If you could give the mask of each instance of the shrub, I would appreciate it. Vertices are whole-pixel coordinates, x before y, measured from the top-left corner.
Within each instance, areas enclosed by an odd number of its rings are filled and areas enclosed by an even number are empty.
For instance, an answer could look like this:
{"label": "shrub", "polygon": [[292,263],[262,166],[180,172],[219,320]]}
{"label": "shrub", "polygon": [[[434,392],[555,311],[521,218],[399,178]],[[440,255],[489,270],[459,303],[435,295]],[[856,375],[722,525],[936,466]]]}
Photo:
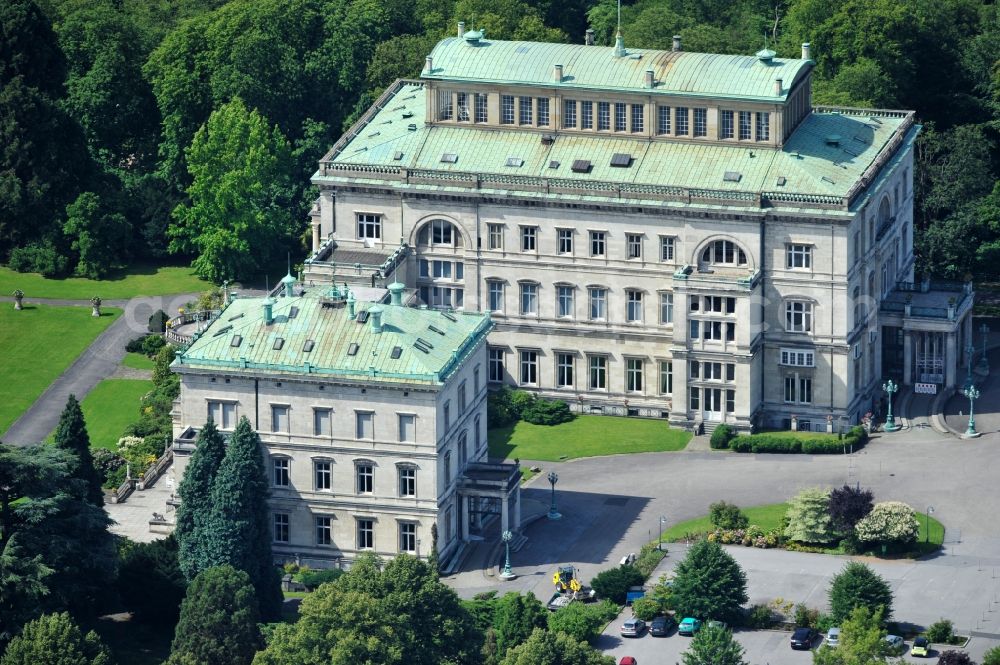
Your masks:
{"label": "shrub", "polygon": [[729,449],[742,453],[809,454],[841,454],[852,449],[857,450],[867,441],[867,434],[862,427],[854,427],[840,439],[833,435],[802,439],[790,433],[779,432],[737,436],[730,441]]}
{"label": "shrub", "polygon": [[568,404],[564,401],[560,400],[551,401],[539,399],[534,399],[522,410],[521,417],[526,422],[538,425],[555,425],[570,421],[574,418],[574,414],[570,411]]}
{"label": "shrub", "polygon": [[511,397],[513,392],[508,386],[503,386],[499,389],[488,394],[487,406],[488,426],[491,428],[503,427],[511,424],[517,421],[518,417],[518,413],[514,408]]}
{"label": "shrub", "polygon": [[655,599],[648,597],[643,597],[634,601],[632,605],[632,610],[634,616],[645,621],[650,621],[662,611],[660,604]]}
{"label": "shrub", "polygon": [[537,399],[533,394],[523,390],[512,390],[510,397],[511,405],[518,419],[522,417],[526,409],[530,408],[535,403]]}
{"label": "shrub", "polygon": [[710,523],[717,528],[729,530],[746,528],[749,523],[747,516],[734,504],[729,503],[725,501],[718,501],[710,505]]}
{"label": "shrub", "polygon": [[166,344],[166,340],[162,337],[158,335],[148,335],[143,340],[141,347],[142,353],[149,357],[154,357]]}
{"label": "shrub", "polygon": [[783,534],[792,541],[811,543],[827,543],[833,541],[836,537],[831,526],[831,519],[829,511],[829,490],[818,488],[808,488],[801,491],[791,500],[786,514],[788,518],[788,524]]}
{"label": "shrub", "polygon": [[[607,608],[606,603],[594,604],[589,604],[574,602],[559,610],[549,614],[547,621],[549,630],[563,632],[569,635],[576,641],[589,641],[598,635],[610,619],[606,618]],[[612,617],[617,616],[617,606]]]}
{"label": "shrub", "polygon": [[953,624],[950,620],[944,619],[940,619],[929,626],[926,632],[927,639],[934,643],[945,644],[951,643],[954,633]]}
{"label": "shrub", "polygon": [[302,572],[295,576],[296,581],[302,584],[309,590],[314,590],[322,584],[335,581],[344,574],[345,571],[341,569],[324,569],[322,570],[309,570]]}
{"label": "shrub", "polygon": [[794,620],[796,627],[810,627],[815,628],[819,622],[820,615],[818,610],[808,608],[806,605],[801,603],[795,606]]}
{"label": "shrub", "polygon": [[775,619],[771,608],[766,605],[760,604],[750,607],[746,617],[746,626],[755,629],[767,629],[771,627],[775,624]]}
{"label": "shrub", "polygon": [[995,647],[986,651],[983,657],[982,665],[1000,665],[1000,647]]}
{"label": "shrub", "polygon": [[938,665],[976,665],[975,663],[967,653],[961,651],[949,650],[941,653],[938,660]]}
{"label": "shrub", "polygon": [[873,507],[873,495],[871,490],[852,487],[847,484],[842,487],[834,489],[830,494],[830,501],[829,510],[833,526],[841,533],[848,534],[853,534],[854,528],[858,522],[870,513]]}
{"label": "shrub", "polygon": [[711,436],[710,441],[710,447],[713,449],[725,449],[729,448],[730,441],[736,436],[736,432],[728,425],[723,424],[716,427]]}
{"label": "shrub", "polygon": [[876,503],[871,512],[857,523],[855,527],[855,533],[860,542],[871,542],[903,544],[915,541],[919,531],[919,525],[913,509],[905,503],[894,501]]}
{"label": "shrub", "polygon": [[609,599],[619,605],[624,605],[629,587],[642,585],[646,578],[636,567],[625,565],[603,571],[594,577],[591,581],[591,586],[600,598]]}
{"label": "shrub", "polygon": [[638,569],[645,579],[649,579],[656,567],[667,554],[659,549],[654,545],[650,543],[642,547],[636,560],[634,566]]}
{"label": "shrub", "polygon": [[147,328],[150,333],[163,334],[166,329],[166,324],[169,318],[167,314],[162,310],[158,310],[149,317]]}
{"label": "shrub", "polygon": [[35,272],[47,277],[65,276],[69,271],[69,260],[65,254],[60,252],[51,242],[47,241],[42,243],[35,243],[15,248],[11,251],[8,264],[11,269],[21,273]]}
{"label": "shrub", "polygon": [[[102,484],[106,484],[111,477],[120,469],[122,470],[121,475],[124,480],[124,468],[126,464],[126,459],[111,450],[103,449],[98,449],[93,452],[93,460],[94,466],[99,475],[102,479]],[[110,486],[117,487],[121,482]]]}

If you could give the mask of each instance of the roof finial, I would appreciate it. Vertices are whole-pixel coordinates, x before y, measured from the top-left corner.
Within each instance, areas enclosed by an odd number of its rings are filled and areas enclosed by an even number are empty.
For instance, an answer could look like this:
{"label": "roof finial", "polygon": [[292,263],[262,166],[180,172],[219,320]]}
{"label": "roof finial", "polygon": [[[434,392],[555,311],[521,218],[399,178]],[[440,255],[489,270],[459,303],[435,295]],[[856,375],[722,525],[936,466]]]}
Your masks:
{"label": "roof finial", "polygon": [[621,0],[618,0],[617,5],[617,30],[614,50],[613,55],[617,58],[623,57],[627,54],[625,49],[621,32]]}
{"label": "roof finial", "polygon": [[764,35],[764,48],[760,51],[755,54],[758,59],[763,62],[768,63],[776,56],[776,52],[768,48],[767,43],[767,34],[765,31]]}

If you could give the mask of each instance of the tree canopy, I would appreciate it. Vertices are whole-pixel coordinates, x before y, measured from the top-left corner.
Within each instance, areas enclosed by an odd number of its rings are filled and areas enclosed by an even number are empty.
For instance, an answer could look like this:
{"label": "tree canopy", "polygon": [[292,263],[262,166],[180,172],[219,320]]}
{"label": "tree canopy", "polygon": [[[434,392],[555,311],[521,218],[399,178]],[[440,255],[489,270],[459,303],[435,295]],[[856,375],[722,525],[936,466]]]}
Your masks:
{"label": "tree canopy", "polygon": [[671,595],[671,601],[679,616],[734,622],[742,615],[742,605],[748,601],[746,575],[739,565],[718,543],[703,540],[691,546],[683,560],[678,563]]}
{"label": "tree canopy", "polygon": [[548,665],[614,665],[614,659],[595,650],[585,642],[578,641],[563,632],[551,632],[535,629],[524,643],[510,650],[501,661],[502,665],[535,665],[542,662]]}
{"label": "tree canopy", "polygon": [[720,626],[705,626],[695,634],[687,651],[682,654],[683,665],[747,665],[743,658],[745,650],[733,637],[731,631]]}
{"label": "tree canopy", "polygon": [[91,631],[85,635],[66,612],[43,616],[25,625],[23,631],[9,643],[0,660],[0,665],[112,665],[112,661],[108,652],[95,632]]}
{"label": "tree canopy", "polygon": [[870,614],[880,613],[885,618],[891,617],[893,598],[891,590],[887,582],[865,564],[857,562],[849,562],[842,571],[833,578],[829,593],[829,599],[831,614],[835,621],[843,621],[858,607],[866,608]]}

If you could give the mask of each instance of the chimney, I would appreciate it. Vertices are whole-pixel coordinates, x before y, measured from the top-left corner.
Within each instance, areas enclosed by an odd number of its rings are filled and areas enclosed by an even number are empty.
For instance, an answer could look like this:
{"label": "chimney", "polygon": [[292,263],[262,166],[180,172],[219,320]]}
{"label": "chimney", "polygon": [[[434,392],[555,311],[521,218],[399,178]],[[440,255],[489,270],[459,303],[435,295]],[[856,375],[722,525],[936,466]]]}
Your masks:
{"label": "chimney", "polygon": [[780,78],[776,78],[774,81],[774,92],[775,96],[781,96],[783,91],[783,80]]}
{"label": "chimney", "polygon": [[372,323],[372,332],[379,335],[382,331],[382,319],[383,309],[376,305],[368,310]]}
{"label": "chimney", "polygon": [[387,287],[391,296],[391,305],[396,306],[402,306],[402,294],[405,288],[405,285],[399,282],[394,282]]}
{"label": "chimney", "polygon": [[273,308],[275,301],[269,296],[264,299],[263,303],[264,321],[265,325],[271,325],[273,322]]}
{"label": "chimney", "polygon": [[588,28],[585,33],[585,45],[589,46],[593,46],[595,43],[595,34],[593,29]]}
{"label": "chimney", "polygon": [[466,31],[465,28],[465,21],[458,21],[457,36],[461,39]]}
{"label": "chimney", "polygon": [[347,302],[349,319],[352,320],[356,319],[356,301],[353,292],[348,291],[346,301]]}
{"label": "chimney", "polygon": [[672,51],[677,52],[682,51],[681,44],[681,35],[673,35]]}
{"label": "chimney", "polygon": [[284,290],[284,296],[290,298],[294,296],[294,286],[297,280],[291,275],[289,270],[289,273],[281,280]]}
{"label": "chimney", "polygon": [[432,56],[428,55],[425,59],[425,72],[429,74],[433,72],[433,61]]}
{"label": "chimney", "polygon": [[651,90],[654,86],[654,71],[651,69],[647,69],[645,72],[645,87]]}
{"label": "chimney", "polygon": [[808,42],[806,42],[801,44],[801,59],[806,60],[811,60],[811,44]]}
{"label": "chimney", "polygon": [[553,67],[553,82],[557,83],[561,83],[563,79],[563,65],[559,64],[555,64]]}

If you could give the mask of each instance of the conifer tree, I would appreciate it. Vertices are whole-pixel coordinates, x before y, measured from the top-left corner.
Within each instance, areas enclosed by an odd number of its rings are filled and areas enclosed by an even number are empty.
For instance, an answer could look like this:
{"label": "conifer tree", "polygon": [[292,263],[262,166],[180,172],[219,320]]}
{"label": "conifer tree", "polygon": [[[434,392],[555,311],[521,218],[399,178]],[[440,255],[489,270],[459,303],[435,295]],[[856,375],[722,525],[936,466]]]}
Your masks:
{"label": "conifer tree", "polygon": [[97,506],[103,506],[103,494],[100,477],[94,465],[90,447],[90,441],[81,407],[74,395],[70,395],[61,416],[54,437],[56,447],[73,453],[75,458],[70,470],[70,475],[81,481],[78,496]]}
{"label": "conifer tree", "polygon": [[181,569],[188,581],[193,580],[198,573],[220,562],[211,559],[204,534],[205,523],[209,520],[212,507],[211,498],[213,484],[225,454],[225,443],[213,420],[209,420],[200,431],[196,443],[196,447],[179,487],[181,503],[177,511],[175,534],[179,545],[179,561]]}
{"label": "conifer tree", "polygon": [[213,485],[211,499],[212,508],[205,526],[204,536],[210,559],[229,564],[248,573],[257,591],[262,616],[268,621],[279,617],[282,600],[280,582],[271,552],[270,514],[267,502],[269,489],[268,480],[261,453],[259,437],[246,417],[242,417],[231,437]]}

